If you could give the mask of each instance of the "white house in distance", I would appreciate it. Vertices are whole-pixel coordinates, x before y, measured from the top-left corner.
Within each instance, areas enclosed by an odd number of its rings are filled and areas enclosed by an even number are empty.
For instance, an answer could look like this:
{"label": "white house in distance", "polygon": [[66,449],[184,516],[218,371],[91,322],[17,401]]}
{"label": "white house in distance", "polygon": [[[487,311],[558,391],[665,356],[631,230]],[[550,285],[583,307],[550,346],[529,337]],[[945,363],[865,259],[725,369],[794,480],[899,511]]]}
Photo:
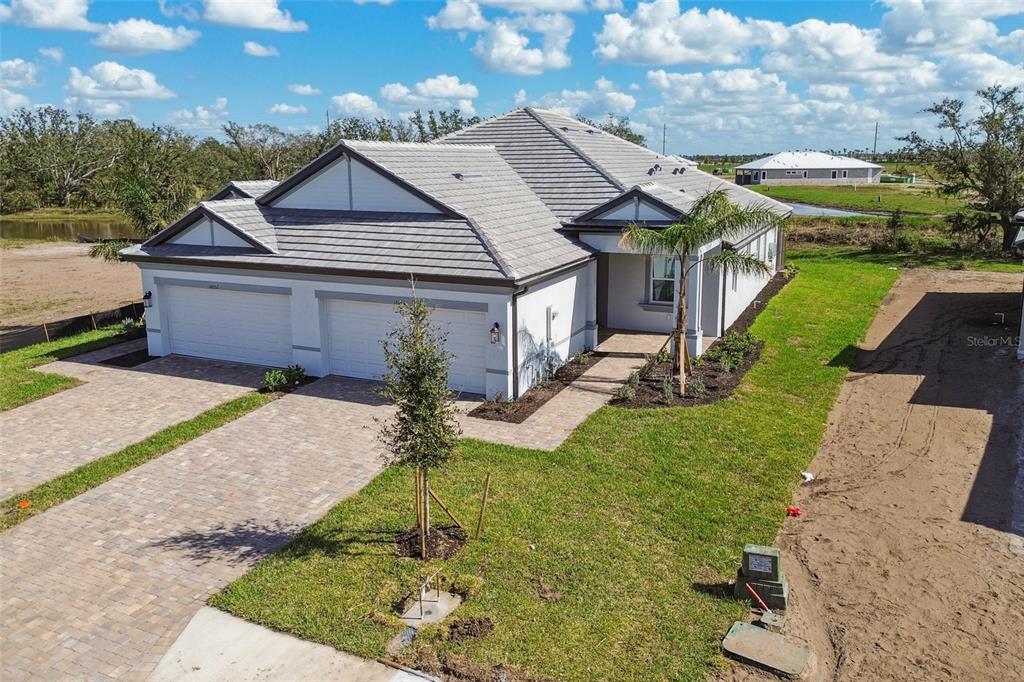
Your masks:
{"label": "white house in distance", "polygon": [[774,185],[829,185],[834,184],[843,185],[879,182],[883,166],[853,158],[810,151],[790,151],[776,154],[735,167],[735,182],[741,185],[755,184]]}
{"label": "white house in distance", "polygon": [[[381,340],[396,322],[394,304],[415,292],[434,306],[433,319],[447,331],[447,345],[453,356],[451,387],[464,392],[517,397],[573,353],[596,346],[599,326],[653,332],[670,332],[678,300],[679,274],[667,259],[625,252],[617,245],[622,228],[635,221],[655,227],[671,224],[705,191],[723,188],[737,204],[766,203],[785,216],[788,207],[694,169],[676,157],[661,155],[552,111],[518,109],[429,144],[343,141],[281,183],[233,183],[145,243],[122,250],[122,257],[139,265],[149,306],[146,331],[151,355],[172,353],[273,366],[300,364],[308,374],[379,378],[385,369]],[[698,266],[690,271],[688,341],[692,353],[701,353],[703,339],[720,335],[764,287],[767,277],[720,273]],[[781,264],[780,235],[773,229],[744,235],[730,243],[708,242],[694,258],[728,248],[759,254],[775,271]]]}

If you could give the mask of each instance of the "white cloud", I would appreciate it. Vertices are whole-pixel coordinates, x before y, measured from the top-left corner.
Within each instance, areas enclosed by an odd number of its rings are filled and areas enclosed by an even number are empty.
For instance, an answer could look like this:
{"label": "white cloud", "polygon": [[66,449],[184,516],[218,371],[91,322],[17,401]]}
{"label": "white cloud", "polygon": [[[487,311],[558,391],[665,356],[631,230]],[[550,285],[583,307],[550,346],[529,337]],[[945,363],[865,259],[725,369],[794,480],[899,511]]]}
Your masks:
{"label": "white cloud", "polygon": [[185,129],[203,131],[211,131],[219,128],[226,122],[228,114],[228,100],[224,97],[218,97],[211,106],[198,106],[192,109],[183,109],[171,112],[167,118],[168,122]]}
{"label": "white cloud", "polygon": [[584,0],[479,0],[480,4],[492,6],[507,10],[511,12],[525,13],[548,12],[570,12],[583,11],[587,8]]}
{"label": "white cloud", "polygon": [[523,105],[528,101],[528,96],[525,89],[520,88],[514,95],[514,104],[517,108]]}
{"label": "white cloud", "polygon": [[37,78],[39,69],[38,65],[24,60],[20,58],[15,59],[0,61],[0,85],[12,88],[31,88],[37,85]]}
{"label": "white cloud", "polygon": [[42,56],[56,62],[62,62],[64,55],[63,49],[58,47],[45,47],[38,50]]}
{"label": "white cloud", "polygon": [[487,28],[490,24],[482,15],[479,4],[471,0],[447,0],[445,5],[438,14],[427,18],[427,25],[432,30],[464,30],[481,31]]}
{"label": "white cloud", "polygon": [[1018,56],[1024,55],[1024,29],[1017,29],[1004,36],[1000,36],[994,41],[994,45],[1000,50],[1007,54]]}
{"label": "white cloud", "polygon": [[204,18],[210,22],[228,25],[286,32],[299,32],[308,30],[308,25],[303,21],[293,20],[289,11],[279,9],[277,0],[204,0],[205,7]]}
{"label": "white cloud", "polygon": [[200,16],[200,12],[195,6],[183,0],[179,1],[173,0],[158,0],[159,9],[162,15],[169,18],[181,18],[191,22],[199,21]]}
{"label": "white cloud", "polygon": [[29,107],[31,103],[28,97],[20,93],[14,92],[0,86],[0,113],[10,113],[16,109]]}
{"label": "white cloud", "polygon": [[[563,14],[531,14],[496,20],[486,32],[479,37],[472,51],[490,71],[523,75],[538,75],[546,70],[567,68],[572,62],[567,52],[568,43],[574,31],[573,21]],[[540,34],[541,47],[531,47],[529,37],[525,33]]]}
{"label": "white cloud", "polygon": [[636,106],[637,100],[632,95],[619,91],[613,82],[602,77],[598,79],[591,90],[571,90],[565,89],[559,92],[546,94],[537,102],[539,106],[571,115],[579,114],[592,119],[603,119],[607,114],[622,115],[630,114]]}
{"label": "white cloud", "polygon": [[600,12],[613,11],[621,11],[624,7],[622,0],[590,0],[590,9]]}
{"label": "white cloud", "polygon": [[280,55],[277,48],[271,45],[265,45],[252,41],[245,41],[243,45],[243,51],[246,55],[263,58],[266,57],[276,57]]}
{"label": "white cloud", "polygon": [[809,95],[814,98],[824,100],[837,100],[848,99],[850,96],[850,88],[844,85],[824,84],[812,84],[809,88]]}
{"label": "white cloud", "polygon": [[785,26],[776,22],[740,18],[722,9],[709,9],[705,14],[695,7],[682,13],[677,0],[656,0],[649,3],[640,3],[630,17],[615,13],[605,16],[602,31],[595,36],[597,44],[595,53],[608,62],[622,62],[636,64],[736,64],[745,62],[748,48],[780,40]]}
{"label": "white cloud", "polygon": [[297,106],[291,105],[284,103],[279,103],[272,106],[268,111],[268,113],[290,115],[307,113],[307,108],[301,105]]}
{"label": "white cloud", "polygon": [[463,83],[456,75],[441,74],[417,83],[411,88],[401,83],[389,83],[381,87],[380,92],[381,96],[389,105],[405,110],[424,108],[444,109],[457,108],[469,115],[476,113],[473,101],[478,95],[478,88],[472,83]]}
{"label": "white cloud", "polygon": [[972,91],[992,85],[999,84],[1010,87],[1024,85],[1024,64],[1020,63],[1012,65],[989,53],[965,53],[951,56],[942,63],[938,70],[940,76],[947,87],[962,91]]}
{"label": "white cloud", "polygon": [[288,84],[288,90],[294,94],[304,96],[321,95],[321,90],[309,84]]}
{"label": "white cloud", "polygon": [[0,5],[0,21],[8,21],[26,27],[44,29],[90,31],[99,31],[103,26],[90,22],[86,17],[89,5],[88,0],[11,0],[10,5]]}
{"label": "white cloud", "polygon": [[353,92],[349,92],[336,96],[332,97],[331,102],[336,111],[346,116],[366,118],[376,118],[384,115],[384,112],[372,98],[364,94]]}
{"label": "white cloud", "polygon": [[169,99],[175,97],[174,93],[159,83],[152,72],[141,69],[132,69],[112,61],[104,61],[95,65],[84,73],[76,67],[72,67],[66,88],[71,95],[98,100],[103,99]]}
{"label": "white cloud", "polygon": [[1015,0],[972,0],[968,2],[958,2],[946,0],[881,0],[889,9],[883,16],[881,22],[881,45],[886,51],[894,53],[921,52],[954,54],[968,48],[995,41],[998,33],[996,25],[987,20],[1022,13],[1020,3]]}
{"label": "white cloud", "polygon": [[199,31],[193,30],[180,26],[174,28],[158,24],[145,19],[136,19],[132,18],[109,24],[99,36],[93,41],[93,45],[115,53],[136,54],[159,51],[175,51],[184,49],[194,44],[200,35]]}
{"label": "white cloud", "polygon": [[759,69],[738,68],[730,70],[715,70],[708,72],[672,73],[661,70],[649,71],[647,75],[649,84],[662,93],[667,101],[690,107],[706,104],[722,104],[731,103],[734,107],[744,100],[767,103],[787,99],[787,84],[776,74],[763,72]]}

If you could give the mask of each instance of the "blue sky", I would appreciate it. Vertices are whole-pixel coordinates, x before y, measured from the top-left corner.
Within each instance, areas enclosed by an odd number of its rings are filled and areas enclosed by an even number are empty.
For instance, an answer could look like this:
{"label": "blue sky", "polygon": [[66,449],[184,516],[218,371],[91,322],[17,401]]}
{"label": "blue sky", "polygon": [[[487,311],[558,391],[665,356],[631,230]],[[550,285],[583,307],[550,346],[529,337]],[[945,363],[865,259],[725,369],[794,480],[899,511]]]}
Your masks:
{"label": "blue sky", "polygon": [[876,120],[881,126],[879,148],[894,147],[893,137],[912,129],[929,130],[932,121],[919,110],[944,96],[963,97],[990,83],[1024,84],[1024,3],[1006,0],[837,2],[623,2],[619,0],[485,0],[407,1],[165,0],[161,2],[113,2],[82,0],[0,0],[0,110],[46,103],[86,110],[102,118],[130,116],[142,124],[176,124],[197,135],[217,134],[224,121],[266,122],[295,131],[323,125],[326,115],[400,116],[416,108],[460,108],[487,117],[528,103],[600,119],[609,113],[628,115],[654,146],[660,146],[662,125],[667,125],[669,151],[679,153],[725,153],[870,146]]}

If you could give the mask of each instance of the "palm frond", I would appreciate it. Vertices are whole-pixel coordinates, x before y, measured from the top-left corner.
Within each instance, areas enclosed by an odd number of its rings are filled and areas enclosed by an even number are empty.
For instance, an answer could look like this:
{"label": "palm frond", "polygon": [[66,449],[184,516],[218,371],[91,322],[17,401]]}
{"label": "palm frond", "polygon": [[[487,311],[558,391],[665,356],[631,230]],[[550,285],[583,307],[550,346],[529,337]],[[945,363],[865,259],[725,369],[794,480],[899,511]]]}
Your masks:
{"label": "palm frond", "polygon": [[762,259],[752,254],[740,253],[729,250],[725,250],[718,254],[705,258],[704,263],[716,270],[721,269],[734,271],[744,275],[761,274],[770,274],[770,268]]}
{"label": "palm frond", "polygon": [[660,231],[647,228],[637,224],[632,224],[623,230],[618,245],[625,250],[648,254],[665,253],[671,253],[671,234],[666,234],[671,227]]}

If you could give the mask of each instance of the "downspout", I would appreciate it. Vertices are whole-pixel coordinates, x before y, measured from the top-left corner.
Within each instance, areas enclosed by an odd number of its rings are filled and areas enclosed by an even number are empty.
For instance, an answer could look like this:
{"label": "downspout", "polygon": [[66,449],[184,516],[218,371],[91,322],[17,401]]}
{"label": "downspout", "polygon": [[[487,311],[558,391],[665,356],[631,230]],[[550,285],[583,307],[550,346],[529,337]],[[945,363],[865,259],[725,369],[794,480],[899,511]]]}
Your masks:
{"label": "downspout", "polygon": [[512,372],[513,392],[512,399],[517,399],[519,396],[519,355],[518,332],[518,310],[517,305],[519,295],[525,293],[529,287],[522,287],[513,292],[511,301],[512,325],[511,333],[512,353]]}

